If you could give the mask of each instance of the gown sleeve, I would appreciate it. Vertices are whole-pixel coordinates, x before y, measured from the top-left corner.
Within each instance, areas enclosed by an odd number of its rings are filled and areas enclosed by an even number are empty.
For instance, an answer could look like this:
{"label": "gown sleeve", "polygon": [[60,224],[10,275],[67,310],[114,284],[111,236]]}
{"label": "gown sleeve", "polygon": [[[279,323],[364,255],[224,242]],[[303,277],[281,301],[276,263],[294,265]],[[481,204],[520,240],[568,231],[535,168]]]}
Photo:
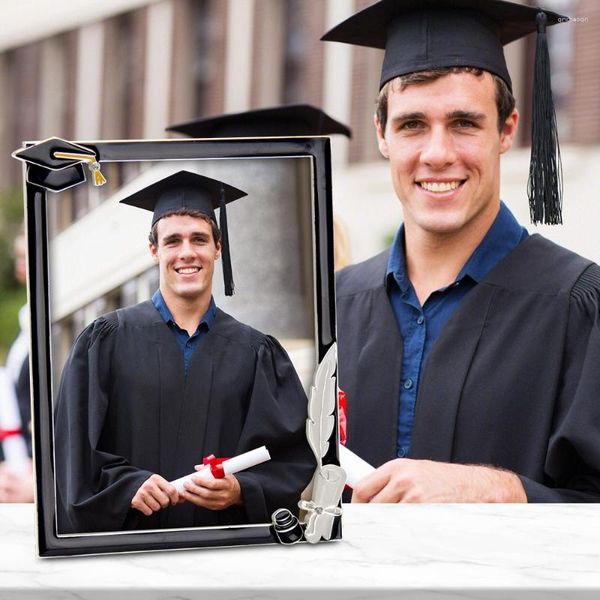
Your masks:
{"label": "gown sleeve", "polygon": [[235,474],[241,487],[248,522],[268,522],[276,509],[285,507],[297,514],[300,495],[311,479],[316,467],[316,461],[306,438],[307,398],[296,372],[286,352],[275,338],[268,336],[258,349],[254,382],[247,415],[238,446],[240,453],[265,444],[271,455],[271,460],[249,470]]}
{"label": "gown sleeve", "polygon": [[123,457],[101,450],[99,444],[107,411],[110,386],[110,365],[118,324],[116,316],[112,319],[108,316],[99,319],[86,328],[77,339],[65,364],[57,396],[55,415],[55,457],[57,489],[58,533],[105,531],[129,529],[128,522],[135,522],[139,511],[130,508],[130,502],[138,488],[152,473],[137,468],[129,464]]}
{"label": "gown sleeve", "polygon": [[546,480],[542,483],[520,476],[529,502],[600,502],[600,267],[592,265],[581,276],[571,292],[568,325],[561,383],[544,468]]}

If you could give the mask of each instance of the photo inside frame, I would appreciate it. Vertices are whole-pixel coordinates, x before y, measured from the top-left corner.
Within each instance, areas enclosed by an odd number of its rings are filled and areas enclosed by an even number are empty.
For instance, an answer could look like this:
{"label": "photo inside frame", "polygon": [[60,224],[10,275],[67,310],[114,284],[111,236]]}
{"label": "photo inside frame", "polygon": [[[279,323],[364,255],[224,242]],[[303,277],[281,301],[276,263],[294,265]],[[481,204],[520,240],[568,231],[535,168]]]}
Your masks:
{"label": "photo inside frame", "polygon": [[[205,546],[273,543],[270,514],[281,507],[297,514],[300,497],[310,498],[310,482],[316,463],[306,441],[290,443],[289,426],[300,394],[306,404],[317,364],[334,341],[331,217],[327,139],[306,144],[289,141],[244,143],[210,142],[95,142],[107,184],[98,188],[87,182],[56,194],[26,185],[31,275],[32,321],[35,326],[32,356],[38,500],[39,550],[42,556]],[[181,170],[207,177],[242,190],[247,195],[227,205],[228,237],[235,290],[233,297],[224,294],[221,260],[216,260],[211,287],[217,310],[252,334],[253,367],[245,367],[249,352],[233,353],[219,341],[233,334],[218,319],[194,351],[184,376],[164,356],[183,355],[173,340],[155,336],[161,316],[155,305],[161,278],[170,274],[154,261],[148,242],[152,213],[119,202]],[[184,505],[158,510],[149,519],[128,505],[132,487],[119,491],[119,477],[135,471],[134,462],[146,462],[139,471],[162,474],[168,482],[188,474],[209,455],[225,458],[266,444],[272,459],[237,476],[241,482],[249,474],[242,505],[223,510]],[[128,341],[127,335],[151,315],[152,333]],[[332,430],[330,448],[324,462],[336,462],[336,432]],[[128,321],[136,309],[144,307],[143,321]],[[208,361],[200,357],[209,347],[212,355]],[[269,404],[271,396],[279,397],[279,406]],[[167,384],[181,375],[181,386]],[[282,382],[290,376],[297,386]],[[284,374],[289,364],[294,375]],[[339,537],[338,523],[332,537]]]}

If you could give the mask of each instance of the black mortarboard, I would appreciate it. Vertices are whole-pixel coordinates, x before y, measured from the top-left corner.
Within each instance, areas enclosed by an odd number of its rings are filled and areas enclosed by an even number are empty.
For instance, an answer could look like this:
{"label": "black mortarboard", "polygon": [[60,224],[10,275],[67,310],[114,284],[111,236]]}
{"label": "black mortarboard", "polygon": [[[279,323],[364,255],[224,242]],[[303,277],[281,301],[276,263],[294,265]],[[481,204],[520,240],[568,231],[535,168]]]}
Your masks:
{"label": "black mortarboard", "polygon": [[101,174],[95,151],[82,145],[73,143],[59,138],[53,137],[25,148],[15,151],[12,156],[27,163],[27,181],[54,192],[63,191],[86,180],[83,164],[87,164],[94,176],[93,180],[95,185],[102,185],[106,181]]}
{"label": "black mortarboard", "polygon": [[170,126],[166,130],[180,133],[197,138],[222,137],[265,137],[288,136],[309,136],[339,134],[351,137],[351,130],[345,125],[326,114],[323,110],[307,104],[296,104],[265,108],[237,113],[233,113],[198,119],[184,123]]}
{"label": "black mortarboard", "polygon": [[219,221],[223,262],[223,271],[226,295],[231,296],[234,288],[229,247],[226,208],[226,204],[246,196],[247,193],[223,182],[211,178],[187,171],[181,170],[146,187],[121,200],[121,203],[148,210],[153,212],[152,226],[161,218],[172,213],[185,208],[197,211],[206,215],[216,223],[215,212],[216,207],[220,209]]}
{"label": "black mortarboard", "polygon": [[534,75],[532,153],[528,189],[533,222],[561,223],[562,173],[550,83],[549,61],[545,27],[568,19],[554,12],[501,0],[380,0],[337,25],[320,39],[327,41],[335,41],[370,47],[385,49],[380,86],[398,76],[441,67],[475,67],[497,74],[512,88],[502,46],[537,30],[537,42]]}

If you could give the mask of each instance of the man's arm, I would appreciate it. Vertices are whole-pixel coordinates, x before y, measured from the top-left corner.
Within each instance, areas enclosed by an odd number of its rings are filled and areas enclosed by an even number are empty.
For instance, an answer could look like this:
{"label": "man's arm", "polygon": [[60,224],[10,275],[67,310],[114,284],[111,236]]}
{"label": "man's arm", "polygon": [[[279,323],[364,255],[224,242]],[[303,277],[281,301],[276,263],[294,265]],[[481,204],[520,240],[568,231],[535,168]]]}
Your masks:
{"label": "man's arm", "polygon": [[153,474],[139,487],[131,501],[131,507],[141,512],[147,517],[162,509],[180,503],[180,496],[175,487],[159,475]]}
{"label": "man's arm", "polygon": [[77,339],[65,364],[57,396],[55,416],[55,453],[57,496],[57,509],[59,533],[118,530],[125,527],[128,519],[141,514],[131,509],[131,502],[140,486],[152,476],[152,472],[134,467],[124,457],[99,447],[108,408],[111,383],[110,372],[116,322],[103,317],[86,328]]}
{"label": "man's arm", "polygon": [[192,478],[192,481],[184,484],[185,489],[180,495],[183,500],[191,502],[197,506],[213,510],[223,510],[234,505],[243,505],[243,499],[240,485],[237,479],[234,475],[228,475],[223,478],[209,480],[202,478]]}
{"label": "man's arm", "polygon": [[446,502],[454,503],[467,502],[527,502],[527,497],[519,477],[514,473],[486,466],[467,465],[444,463],[425,460],[395,459],[384,464],[374,472],[357,483],[352,498],[352,502],[362,503],[371,502],[378,503],[423,502],[439,503]]}
{"label": "man's arm", "polygon": [[249,522],[258,523],[268,521],[273,511],[283,506],[297,512],[297,504],[301,494],[310,481],[317,463],[306,438],[307,399],[294,367],[282,346],[272,337],[266,336],[257,350],[253,385],[243,430],[235,453],[240,453],[264,444],[271,454],[271,460],[248,470],[238,472],[235,476],[240,486],[244,509]]}

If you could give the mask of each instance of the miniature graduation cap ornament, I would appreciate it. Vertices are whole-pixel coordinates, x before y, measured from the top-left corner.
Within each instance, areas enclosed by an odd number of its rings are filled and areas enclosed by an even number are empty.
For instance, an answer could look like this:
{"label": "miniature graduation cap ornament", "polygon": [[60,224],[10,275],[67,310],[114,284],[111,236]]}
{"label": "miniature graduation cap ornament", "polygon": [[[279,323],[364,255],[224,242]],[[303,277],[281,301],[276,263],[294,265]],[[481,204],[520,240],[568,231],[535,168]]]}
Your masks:
{"label": "miniature graduation cap ornament", "polygon": [[167,127],[167,131],[178,132],[195,138],[260,137],[303,136],[313,136],[339,134],[351,137],[351,130],[347,126],[331,117],[322,110],[311,105],[305,104],[297,104],[266,108],[199,119]]}
{"label": "miniature graduation cap ornament", "polygon": [[528,191],[532,221],[555,224],[561,222],[562,173],[550,83],[550,72],[545,28],[567,19],[554,12],[501,0],[380,0],[332,28],[320,39],[385,49],[380,88],[395,77],[441,67],[472,67],[482,69],[502,78],[512,90],[512,85],[502,46],[537,30],[537,40],[533,94],[532,150]]}
{"label": "miniature graduation cap ornament", "polygon": [[187,171],[181,170],[144,188],[125,198],[119,202],[153,212],[152,226],[160,219],[181,209],[188,209],[199,212],[207,216],[216,223],[215,209],[219,208],[219,226],[221,233],[221,239],[225,293],[229,296],[233,295],[234,289],[228,234],[226,204],[246,196],[247,193],[223,182],[211,178]]}
{"label": "miniature graduation cap ornament", "polygon": [[85,146],[54,137],[28,147],[15,151],[12,156],[27,163],[27,181],[33,184],[53,192],[63,191],[87,180],[82,165],[87,164],[93,176],[92,180],[95,186],[100,186],[107,182],[100,170],[100,165],[95,151]]}

